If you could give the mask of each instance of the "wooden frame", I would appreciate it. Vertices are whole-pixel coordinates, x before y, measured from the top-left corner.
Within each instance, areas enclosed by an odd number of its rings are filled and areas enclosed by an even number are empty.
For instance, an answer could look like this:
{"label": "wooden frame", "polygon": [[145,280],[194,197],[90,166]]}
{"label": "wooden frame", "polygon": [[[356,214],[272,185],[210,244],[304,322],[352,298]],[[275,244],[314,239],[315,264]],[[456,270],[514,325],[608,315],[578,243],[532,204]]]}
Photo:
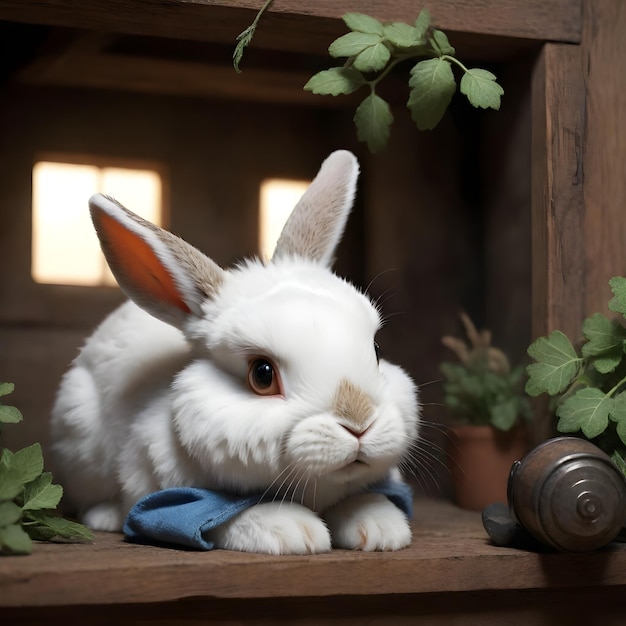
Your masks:
{"label": "wooden frame", "polygon": [[[49,567],[42,575],[26,561],[10,566],[1,563],[4,578],[0,578],[0,605],[57,603],[69,608],[59,616],[80,621],[80,610],[72,611],[71,603],[119,604],[117,612],[109,607],[106,614],[120,617],[128,604],[202,596],[189,610],[190,624],[213,606],[224,623],[229,620],[227,600],[235,596],[241,603],[233,616],[265,617],[253,612],[261,607],[280,615],[280,603],[261,604],[259,597],[281,596],[290,606],[309,607],[311,620],[338,618],[349,623],[350,607],[357,607],[367,593],[373,622],[389,623],[395,615],[407,621],[420,617],[427,623],[466,623],[463,611],[471,611],[484,624],[516,619],[506,605],[517,589],[529,594],[512,602],[525,624],[542,621],[544,611],[566,611],[571,624],[599,621],[616,624],[623,620],[624,550],[617,549],[594,555],[536,555],[496,549],[487,544],[476,514],[462,528],[454,524],[460,513],[449,509],[420,535],[418,517],[413,549],[391,555],[333,554],[321,557],[280,559],[226,554],[211,555],[206,559],[184,553],[145,551],[143,568],[134,568],[134,547],[111,545],[110,537],[87,549],[94,560],[103,559],[105,577],[113,587],[99,587],[88,556],[67,573],[78,586],[84,573],[91,588],[73,594]],[[626,49],[626,2],[616,0],[428,0],[428,6],[439,28],[456,33],[463,47],[503,62],[521,52],[533,58],[531,112],[532,144],[532,277],[533,337],[559,328],[576,338],[584,315],[604,309],[609,296],[608,278],[626,271],[626,175],[626,73],[622,72]],[[114,12],[107,0],[6,0],[0,4],[0,19],[113,32],[228,43],[251,22],[262,1],[151,0],[116,3]],[[266,16],[253,45],[259,49],[292,51],[323,56],[329,40],[343,31],[339,15],[354,9],[385,19],[412,19],[416,4],[409,0],[383,2],[278,0]],[[179,621],[182,604],[130,610],[129,617],[172,615]],[[39,601],[18,593],[19,586],[32,580],[49,586]],[[34,610],[10,615],[23,624],[42,616]],[[317,609],[328,597],[332,597],[333,615]],[[219,588],[211,588],[202,577],[212,573]],[[356,608],[353,621],[361,624],[365,613]],[[172,582],[179,576],[190,584],[184,588]],[[54,559],[54,546],[41,552]],[[127,559],[120,571],[117,556]],[[529,601],[536,601],[537,610],[530,611]],[[585,603],[592,603],[593,612],[585,611]],[[145,592],[132,589],[134,580]],[[65,587],[63,600],[55,600]]]}

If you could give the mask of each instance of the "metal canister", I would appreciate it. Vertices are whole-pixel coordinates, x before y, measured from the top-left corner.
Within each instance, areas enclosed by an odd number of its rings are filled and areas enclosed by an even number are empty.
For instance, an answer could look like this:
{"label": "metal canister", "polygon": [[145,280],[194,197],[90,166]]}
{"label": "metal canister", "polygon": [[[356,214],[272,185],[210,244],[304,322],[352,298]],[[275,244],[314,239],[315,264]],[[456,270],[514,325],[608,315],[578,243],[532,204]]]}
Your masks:
{"label": "metal canister", "polygon": [[594,550],[604,546],[615,539],[626,523],[626,478],[606,454],[589,441],[573,437],[559,437],[542,443],[513,465],[508,482],[508,501],[512,516],[538,540],[561,551],[582,552]]}

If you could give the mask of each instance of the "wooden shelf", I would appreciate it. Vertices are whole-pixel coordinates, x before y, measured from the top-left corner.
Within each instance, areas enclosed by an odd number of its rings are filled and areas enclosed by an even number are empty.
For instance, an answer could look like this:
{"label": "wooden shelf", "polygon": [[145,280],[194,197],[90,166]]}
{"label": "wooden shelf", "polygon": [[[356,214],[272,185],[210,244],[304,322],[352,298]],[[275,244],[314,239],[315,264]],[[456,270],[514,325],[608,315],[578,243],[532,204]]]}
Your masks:
{"label": "wooden shelf", "polygon": [[139,604],[203,598],[207,601],[235,599],[244,600],[270,598],[318,598],[430,594],[518,590],[542,590],[604,588],[624,588],[626,584],[626,545],[614,544],[604,550],[583,555],[547,553],[541,554],[492,546],[485,532],[478,513],[463,511],[446,502],[419,500],[415,502],[414,540],[408,549],[392,553],[364,553],[341,551],[312,556],[275,557],[226,551],[198,552],[129,544],[118,534],[97,533],[94,544],[37,544],[32,555],[25,557],[1,557],[0,562],[0,604],[5,612],[8,607],[36,607]]}

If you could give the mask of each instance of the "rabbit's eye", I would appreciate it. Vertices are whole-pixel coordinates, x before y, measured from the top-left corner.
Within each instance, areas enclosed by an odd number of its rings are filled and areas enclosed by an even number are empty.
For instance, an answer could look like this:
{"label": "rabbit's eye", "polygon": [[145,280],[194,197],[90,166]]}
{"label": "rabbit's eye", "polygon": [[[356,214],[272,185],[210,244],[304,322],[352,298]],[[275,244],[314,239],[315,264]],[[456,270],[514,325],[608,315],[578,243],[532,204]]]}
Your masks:
{"label": "rabbit's eye", "polygon": [[374,348],[376,357],[378,364],[380,361],[380,348],[379,344],[375,341],[374,342]]}
{"label": "rabbit's eye", "polygon": [[250,361],[248,369],[248,386],[256,395],[267,396],[281,395],[282,393],[280,378],[277,370],[271,361],[265,358],[255,358]]}

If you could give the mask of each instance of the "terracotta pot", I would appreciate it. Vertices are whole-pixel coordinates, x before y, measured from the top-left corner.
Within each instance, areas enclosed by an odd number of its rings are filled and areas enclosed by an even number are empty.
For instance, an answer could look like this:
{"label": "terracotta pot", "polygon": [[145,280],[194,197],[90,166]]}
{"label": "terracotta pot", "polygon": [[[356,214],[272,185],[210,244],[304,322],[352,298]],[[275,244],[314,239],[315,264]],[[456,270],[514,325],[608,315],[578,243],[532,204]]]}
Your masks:
{"label": "terracotta pot", "polygon": [[451,472],[456,504],[465,509],[480,511],[490,504],[497,502],[507,503],[507,482],[513,463],[523,457],[529,449],[526,428],[519,426],[505,433],[489,426],[480,426],[464,425],[449,427],[450,438],[447,447],[448,466]]}

